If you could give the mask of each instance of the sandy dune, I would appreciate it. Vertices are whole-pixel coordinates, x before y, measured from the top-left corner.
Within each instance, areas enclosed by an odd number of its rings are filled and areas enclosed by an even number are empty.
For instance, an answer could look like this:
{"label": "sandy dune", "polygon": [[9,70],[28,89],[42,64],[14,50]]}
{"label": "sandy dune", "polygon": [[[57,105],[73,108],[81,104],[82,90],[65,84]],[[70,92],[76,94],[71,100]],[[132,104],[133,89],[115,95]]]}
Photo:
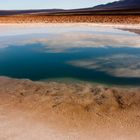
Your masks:
{"label": "sandy dune", "polygon": [[90,84],[81,84],[63,83],[49,82],[45,83],[41,82],[33,82],[29,80],[19,80],[2,77],[0,79],[0,139],[3,140],[58,140],[115,140],[139,140],[140,136],[140,88],[121,88],[111,87],[97,86]]}

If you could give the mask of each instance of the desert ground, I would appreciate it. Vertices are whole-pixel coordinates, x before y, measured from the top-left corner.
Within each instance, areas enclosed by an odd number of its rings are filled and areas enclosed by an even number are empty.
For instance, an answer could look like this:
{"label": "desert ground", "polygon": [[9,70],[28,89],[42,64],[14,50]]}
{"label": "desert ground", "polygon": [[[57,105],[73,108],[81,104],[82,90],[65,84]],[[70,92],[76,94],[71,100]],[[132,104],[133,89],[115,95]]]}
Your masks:
{"label": "desert ground", "polygon": [[12,15],[14,16],[0,16],[0,23],[33,23],[105,23],[122,24],[140,24],[140,16],[138,15],[88,15],[80,15],[82,16],[74,15],[60,15],[62,16],[56,15],[14,15],[16,16]]}
{"label": "desert ground", "polygon": [[140,87],[111,87],[86,83],[79,83],[75,84],[71,83],[45,82],[35,82],[28,80],[24,79],[24,80],[13,79],[5,77],[0,77],[0,139],[3,140],[70,140],[127,140],[139,140],[140,136]]}

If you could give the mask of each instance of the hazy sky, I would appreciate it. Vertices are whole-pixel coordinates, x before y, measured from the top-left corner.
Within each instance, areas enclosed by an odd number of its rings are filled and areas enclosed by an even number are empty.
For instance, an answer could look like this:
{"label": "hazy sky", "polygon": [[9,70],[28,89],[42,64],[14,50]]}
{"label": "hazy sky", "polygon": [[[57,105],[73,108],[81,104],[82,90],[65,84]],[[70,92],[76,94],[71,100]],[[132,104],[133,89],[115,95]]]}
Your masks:
{"label": "hazy sky", "polygon": [[110,2],[114,1],[116,0],[0,0],[0,9],[40,9],[44,8],[42,9],[60,8],[66,8],[64,9],[74,8],[91,7],[96,5]]}

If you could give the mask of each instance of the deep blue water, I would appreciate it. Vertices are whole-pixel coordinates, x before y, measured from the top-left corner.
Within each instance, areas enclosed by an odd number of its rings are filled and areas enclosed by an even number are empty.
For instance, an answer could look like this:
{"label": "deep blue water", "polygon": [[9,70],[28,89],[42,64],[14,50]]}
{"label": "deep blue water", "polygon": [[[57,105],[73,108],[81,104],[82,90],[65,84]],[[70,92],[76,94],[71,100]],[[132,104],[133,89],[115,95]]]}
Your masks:
{"label": "deep blue water", "polygon": [[[131,41],[129,47],[129,42],[125,43],[127,39],[117,45],[112,46],[109,37],[105,38],[103,42],[104,46],[96,45],[103,39],[97,37],[98,42],[96,42],[96,38],[91,37],[96,33],[103,37],[107,34],[112,35],[116,38],[120,36],[120,35],[126,38],[127,36],[133,39],[138,39],[139,36],[132,33],[128,33],[128,34],[123,31],[118,31],[111,29],[111,31],[106,33],[101,31],[99,33],[97,27],[96,32],[92,31],[87,31],[91,34],[89,35],[83,31],[81,37],[78,30],[77,38],[78,35],[78,39],[70,38],[69,34],[75,34],[74,31],[66,32],[68,37],[61,35],[57,34],[57,38],[54,30],[52,34],[46,34],[42,33],[42,37],[40,32],[31,38],[31,42],[25,40],[29,39],[24,37],[31,34],[25,35],[13,36],[11,34],[11,39],[7,40],[7,42],[11,42],[6,44],[6,39],[0,44],[4,46],[0,48],[0,76],[6,76],[16,78],[26,78],[37,81],[38,80],[45,80],[55,78],[71,78],[80,80],[93,82],[106,84],[121,85],[133,85],[140,86],[140,61],[140,55],[139,40],[135,45],[137,46],[132,46]],[[38,39],[38,34],[42,40],[36,41],[32,39]],[[20,36],[20,40],[16,43],[16,39],[18,40],[19,36]],[[90,44],[85,47],[86,42]],[[85,33],[88,37],[83,37]],[[79,37],[82,41],[79,43]],[[23,44],[22,38],[25,42]],[[58,46],[56,45],[58,41]],[[44,38],[46,39],[44,42]],[[104,36],[101,35],[104,34]]]}

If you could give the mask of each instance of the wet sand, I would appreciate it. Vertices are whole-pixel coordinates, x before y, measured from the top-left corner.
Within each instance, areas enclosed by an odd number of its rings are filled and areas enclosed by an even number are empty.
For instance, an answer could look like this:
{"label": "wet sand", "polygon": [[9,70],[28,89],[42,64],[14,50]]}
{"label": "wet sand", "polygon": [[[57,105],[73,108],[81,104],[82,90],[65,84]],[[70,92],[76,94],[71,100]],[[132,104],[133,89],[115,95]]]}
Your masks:
{"label": "wet sand", "polygon": [[46,140],[55,140],[59,139],[64,140],[95,140],[139,140],[140,134],[140,88],[138,87],[121,88],[117,87],[109,87],[105,86],[82,83],[76,84],[68,83],[46,82],[35,82],[28,80],[22,80],[12,79],[4,77],[0,77],[0,139],[5,140],[33,140],[39,140],[37,139]]}

